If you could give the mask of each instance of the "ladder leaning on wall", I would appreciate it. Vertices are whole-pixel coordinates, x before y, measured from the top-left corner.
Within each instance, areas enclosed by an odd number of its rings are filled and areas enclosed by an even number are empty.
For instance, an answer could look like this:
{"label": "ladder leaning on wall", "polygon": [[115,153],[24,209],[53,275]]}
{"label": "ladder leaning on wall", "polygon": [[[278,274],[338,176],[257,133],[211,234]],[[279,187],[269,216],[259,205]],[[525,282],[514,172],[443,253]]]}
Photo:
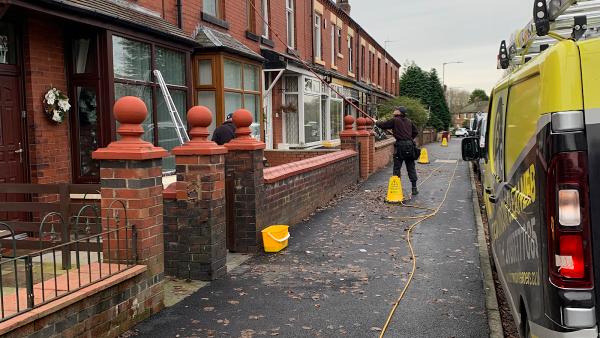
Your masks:
{"label": "ladder leaning on wall", "polygon": [[161,72],[158,70],[154,70],[153,73],[156,78],[164,98],[170,116],[175,130],[180,143],[182,145],[190,140],[186,127],[183,123],[168,89]]}
{"label": "ladder leaning on wall", "polygon": [[526,26],[515,33],[508,42],[502,41],[498,58],[498,68],[505,69],[514,69],[526,63],[557,42],[565,39],[580,40],[600,36],[600,0],[535,0],[533,8],[533,18]]}

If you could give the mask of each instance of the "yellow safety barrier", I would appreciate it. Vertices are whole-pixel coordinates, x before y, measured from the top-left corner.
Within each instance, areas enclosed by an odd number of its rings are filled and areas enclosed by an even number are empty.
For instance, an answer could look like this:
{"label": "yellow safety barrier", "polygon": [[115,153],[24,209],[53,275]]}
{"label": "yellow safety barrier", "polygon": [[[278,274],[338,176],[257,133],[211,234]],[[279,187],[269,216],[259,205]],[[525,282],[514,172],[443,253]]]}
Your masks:
{"label": "yellow safety barrier", "polygon": [[397,176],[392,176],[389,181],[388,190],[386,200],[386,202],[391,203],[400,203],[404,201],[404,197],[403,192],[401,179]]}
{"label": "yellow safety barrier", "polygon": [[428,152],[426,148],[422,148],[421,151],[420,158],[419,156],[418,163],[421,164],[429,164],[430,162],[428,156]]}
{"label": "yellow safety barrier", "polygon": [[262,234],[265,252],[269,253],[273,253],[278,252],[282,250],[288,246],[288,241],[290,236],[289,231],[289,226],[285,225],[274,225],[266,228],[267,229],[262,230]]}

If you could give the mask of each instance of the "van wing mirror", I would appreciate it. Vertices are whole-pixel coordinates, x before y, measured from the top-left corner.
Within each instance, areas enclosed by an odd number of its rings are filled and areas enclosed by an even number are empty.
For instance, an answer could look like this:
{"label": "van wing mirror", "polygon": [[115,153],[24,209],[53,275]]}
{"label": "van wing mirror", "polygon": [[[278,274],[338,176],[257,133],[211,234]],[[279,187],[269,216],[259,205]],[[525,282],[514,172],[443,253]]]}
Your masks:
{"label": "van wing mirror", "polygon": [[479,138],[475,137],[467,137],[462,140],[462,157],[464,161],[475,161],[481,159],[481,149],[479,143]]}

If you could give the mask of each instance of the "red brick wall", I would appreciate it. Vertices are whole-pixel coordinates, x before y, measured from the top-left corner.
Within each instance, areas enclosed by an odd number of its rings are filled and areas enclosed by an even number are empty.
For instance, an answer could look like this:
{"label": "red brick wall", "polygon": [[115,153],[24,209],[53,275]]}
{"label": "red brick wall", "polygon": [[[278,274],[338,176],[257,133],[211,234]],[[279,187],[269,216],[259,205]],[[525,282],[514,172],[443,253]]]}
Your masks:
{"label": "red brick wall", "polygon": [[281,165],[299,161],[331,153],[338,151],[339,150],[267,150],[263,153],[270,167],[280,166]]}
{"label": "red brick wall", "polygon": [[[358,156],[353,156],[317,169],[295,175],[273,183],[264,183],[264,198],[260,212],[259,221],[261,229],[271,225],[280,224],[294,225],[312,214],[316,209],[325,205],[338,194],[348,187],[356,183],[359,177]],[[278,167],[265,169],[265,174],[278,170]]]}
{"label": "red brick wall", "polygon": [[394,146],[395,140],[391,138],[376,143],[375,147],[374,162],[374,170],[375,172],[384,168],[390,164],[393,158],[394,152]]}
{"label": "red brick wall", "polygon": [[43,111],[42,102],[44,94],[53,86],[68,94],[66,77],[63,34],[63,28],[52,20],[43,17],[29,16],[24,38],[25,92],[27,112],[28,112],[27,122],[29,133],[29,153],[31,176],[32,183],[55,183],[71,181],[71,167],[68,119],[62,124],[58,125],[49,121]]}

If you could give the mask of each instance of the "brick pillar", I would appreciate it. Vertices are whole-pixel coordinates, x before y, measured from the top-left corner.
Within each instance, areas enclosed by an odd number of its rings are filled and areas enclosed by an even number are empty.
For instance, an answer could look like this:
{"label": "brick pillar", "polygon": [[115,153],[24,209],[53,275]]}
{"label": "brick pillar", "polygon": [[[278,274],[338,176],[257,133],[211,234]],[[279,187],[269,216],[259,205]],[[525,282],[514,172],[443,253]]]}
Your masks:
{"label": "brick pillar", "polygon": [[[165,150],[141,139],[144,131],[141,125],[147,116],[147,108],[141,99],[129,96],[119,99],[114,106],[114,115],[120,126],[117,131],[121,139],[111,143],[105,148],[99,149],[92,154],[93,158],[100,161],[101,197],[101,211],[104,232],[115,228],[116,224],[114,215],[118,214],[121,221],[120,228],[125,225],[125,213],[120,204],[126,204],[128,223],[135,226],[137,238],[136,245],[137,264],[148,266],[145,275],[153,300],[146,306],[152,312],[160,310],[163,306],[163,291],[162,284],[164,272],[163,239],[162,158],[169,154]],[[104,258],[107,263],[124,262],[125,233],[121,232],[118,243],[113,233],[109,241],[106,237],[103,243]],[[119,242],[121,251],[116,249]],[[133,238],[129,233],[129,241]]]}
{"label": "brick pillar", "polygon": [[361,117],[356,120],[357,128],[357,138],[359,146],[360,168],[360,175],[361,179],[366,179],[369,177],[370,159],[370,133],[366,130],[367,118]]}
{"label": "brick pillar", "polygon": [[343,121],[344,123],[344,130],[340,133],[341,147],[342,150],[349,150],[358,151],[357,140],[357,133],[354,129],[354,124],[355,120],[351,115],[345,116]]}
{"label": "brick pillar", "polygon": [[[208,128],[212,121],[212,114],[208,108],[197,106],[190,109],[187,116],[190,131],[191,141],[172,150],[176,160],[178,181],[175,187],[177,204],[175,210],[176,216],[177,246],[176,269],[177,277],[195,280],[213,280],[226,275],[226,258],[227,254],[226,241],[225,202],[225,179],[224,166],[227,149],[207,139],[209,133]],[[172,264],[173,260],[168,263]]]}
{"label": "brick pillar", "polygon": [[369,139],[369,173],[373,173],[375,170],[374,165],[375,165],[374,161],[375,151],[375,142],[374,121],[372,118],[367,118],[367,132],[368,130],[370,136]]}
{"label": "brick pillar", "polygon": [[250,125],[252,124],[252,115],[248,110],[240,109],[233,113],[233,121],[236,126],[236,138],[225,145],[228,151],[225,158],[226,179],[232,184],[227,184],[227,196],[233,198],[233,201],[227,201],[231,210],[227,210],[228,216],[228,234],[229,250],[236,252],[257,252],[262,246],[262,236],[260,231],[269,225],[261,224],[259,211],[264,184],[263,169],[263,160],[265,144],[251,137]]}

